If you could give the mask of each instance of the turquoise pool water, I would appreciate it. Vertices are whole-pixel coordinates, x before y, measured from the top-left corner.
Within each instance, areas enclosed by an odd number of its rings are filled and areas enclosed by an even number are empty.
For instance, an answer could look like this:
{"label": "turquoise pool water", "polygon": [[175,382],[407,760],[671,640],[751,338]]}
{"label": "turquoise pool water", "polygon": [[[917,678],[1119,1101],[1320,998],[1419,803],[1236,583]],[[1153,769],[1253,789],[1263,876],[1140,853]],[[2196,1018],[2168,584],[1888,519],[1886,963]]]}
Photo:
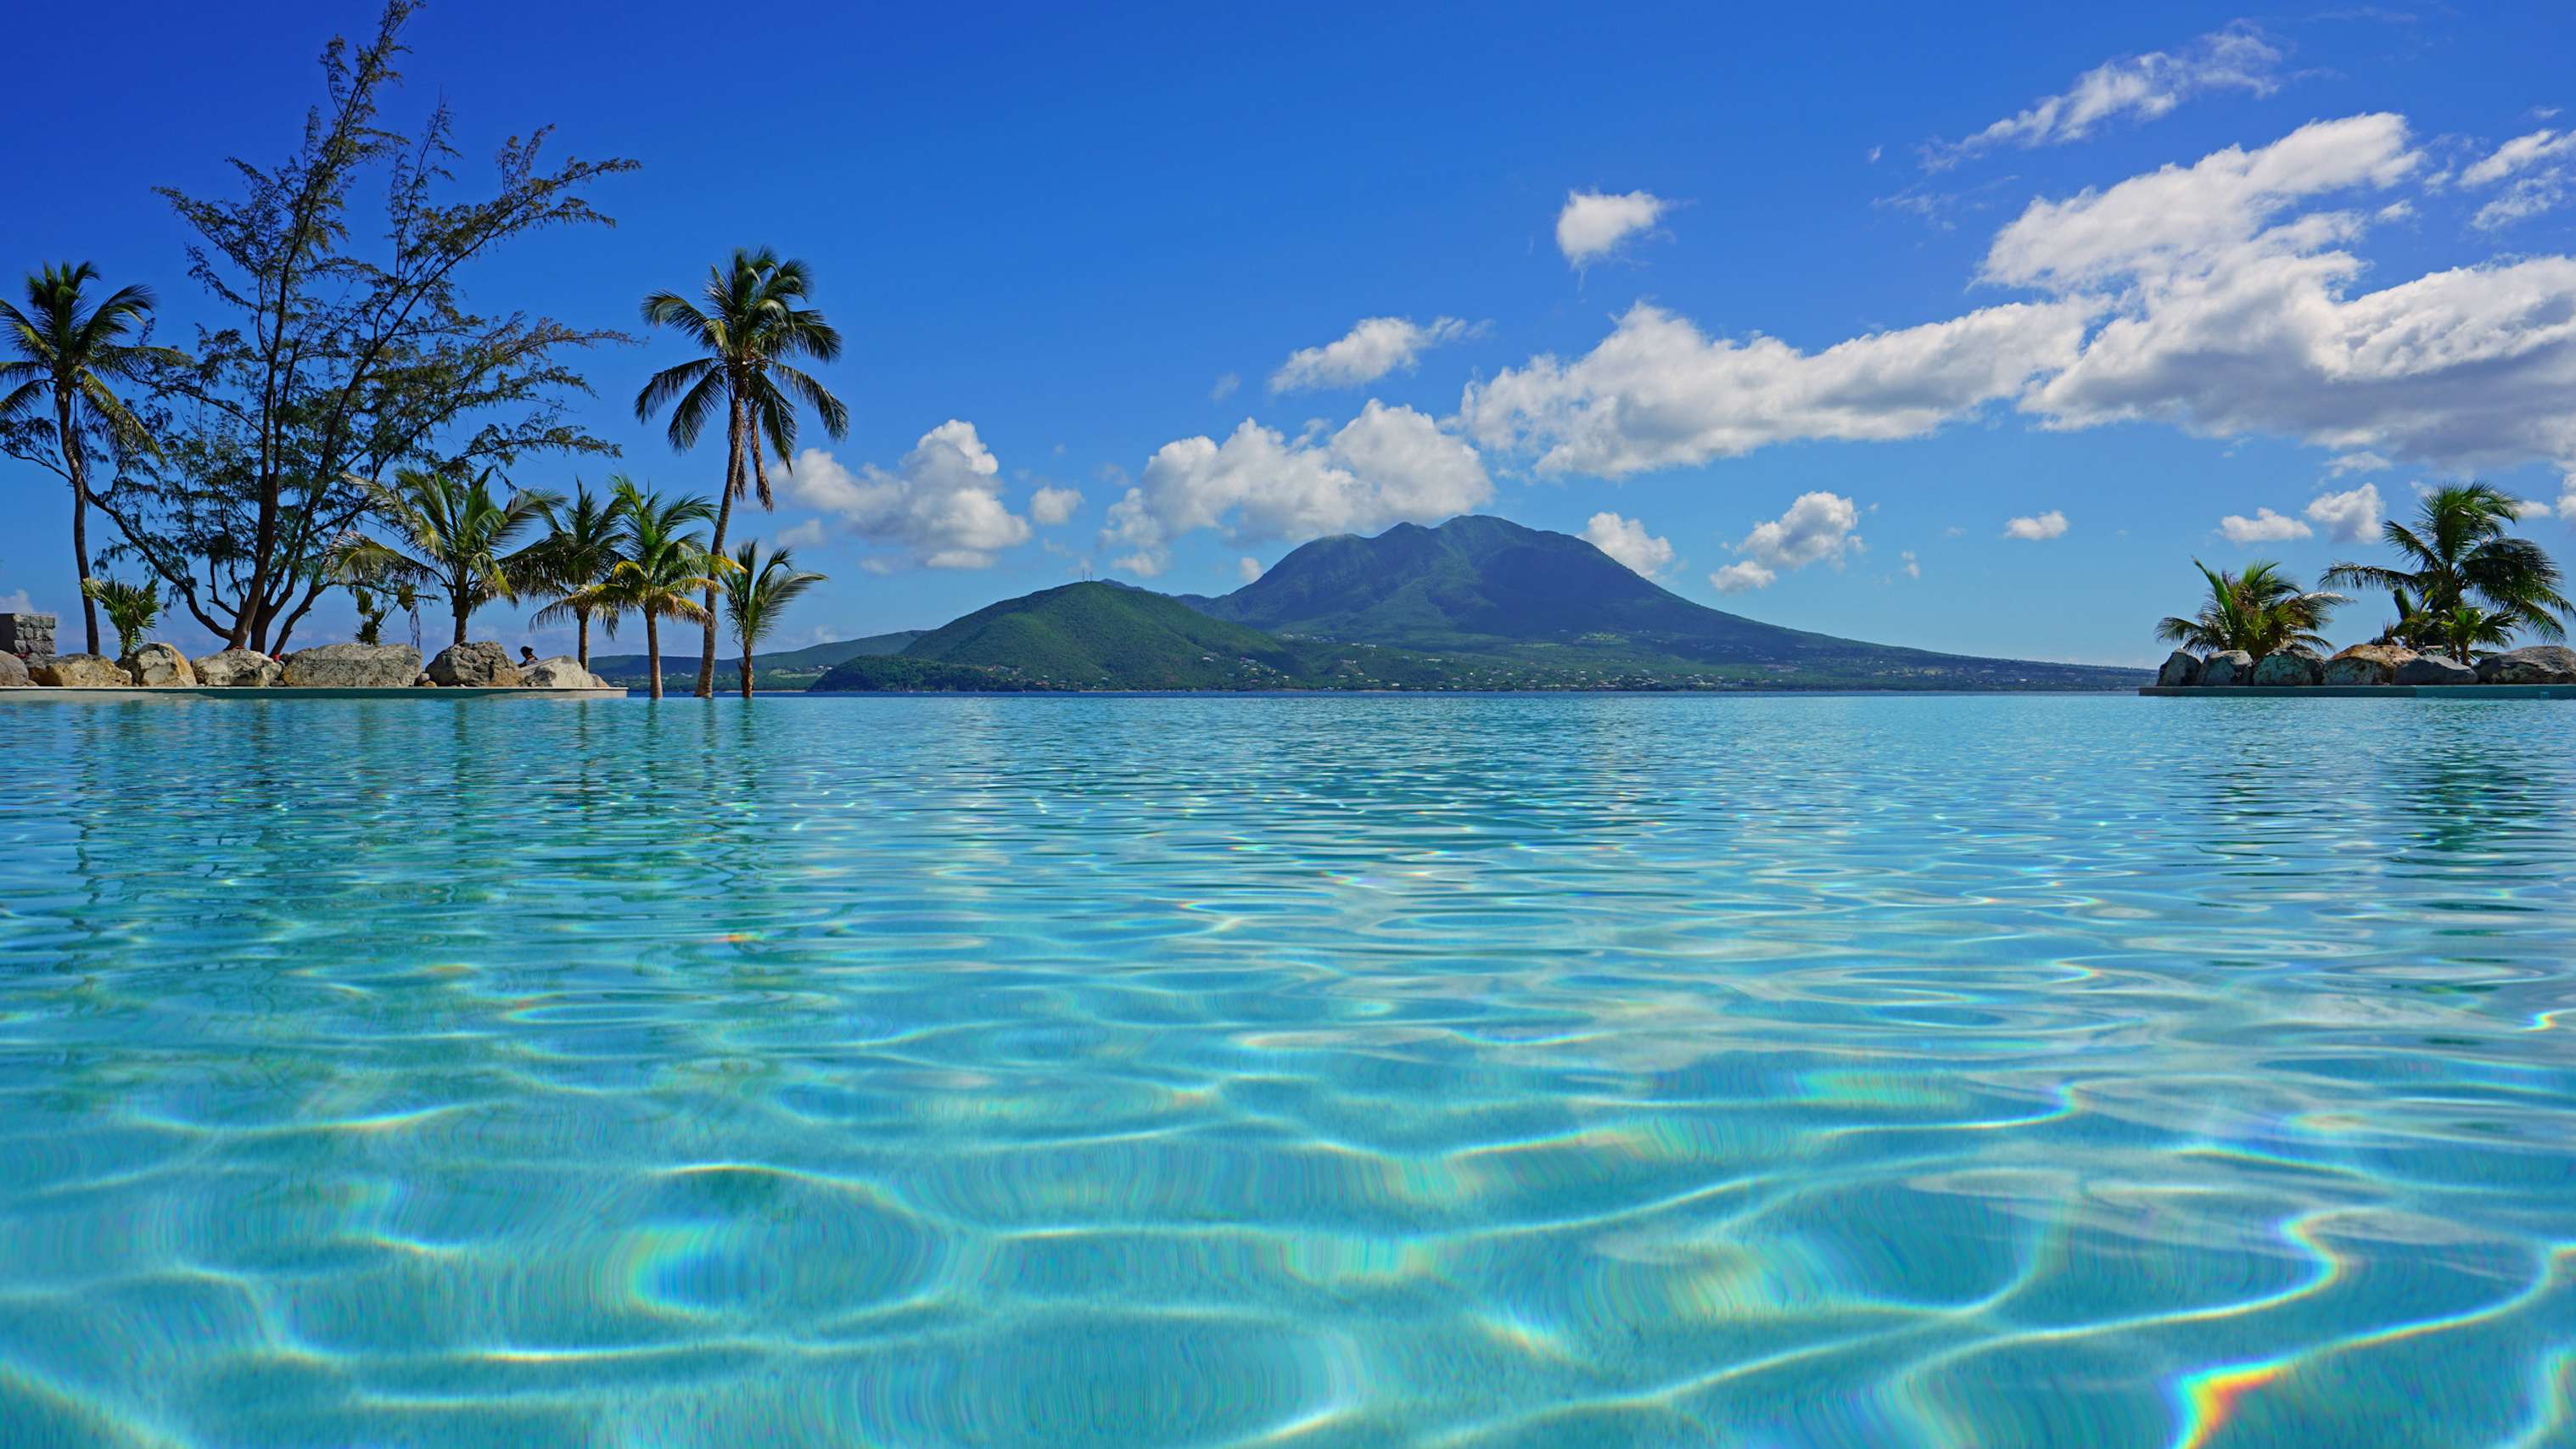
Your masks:
{"label": "turquoise pool water", "polygon": [[1394,1445],[2514,1446],[2576,1443],[2576,708],[2543,702],[1806,697],[635,700],[41,704],[0,709],[0,1444],[149,1446]]}

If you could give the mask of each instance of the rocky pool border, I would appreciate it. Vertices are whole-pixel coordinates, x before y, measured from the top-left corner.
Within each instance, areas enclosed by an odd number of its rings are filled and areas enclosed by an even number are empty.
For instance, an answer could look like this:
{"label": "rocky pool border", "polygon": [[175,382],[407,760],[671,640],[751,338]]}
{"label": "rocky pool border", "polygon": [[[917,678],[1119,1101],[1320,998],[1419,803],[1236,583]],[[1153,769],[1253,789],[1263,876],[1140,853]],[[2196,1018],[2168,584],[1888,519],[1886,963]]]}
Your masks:
{"label": "rocky pool border", "polygon": [[2141,696],[2210,699],[2248,698],[2415,698],[2465,702],[2520,699],[2576,699],[2576,684],[2352,685],[2230,685],[2146,685],[2137,690]]}
{"label": "rocky pool border", "polygon": [[350,687],[316,686],[251,688],[204,686],[43,686],[0,690],[0,703],[52,700],[106,702],[210,698],[249,701],[294,701],[324,699],[394,699],[428,701],[497,698],[588,700],[627,698],[630,691],[625,687],[559,688],[449,686],[445,687]]}

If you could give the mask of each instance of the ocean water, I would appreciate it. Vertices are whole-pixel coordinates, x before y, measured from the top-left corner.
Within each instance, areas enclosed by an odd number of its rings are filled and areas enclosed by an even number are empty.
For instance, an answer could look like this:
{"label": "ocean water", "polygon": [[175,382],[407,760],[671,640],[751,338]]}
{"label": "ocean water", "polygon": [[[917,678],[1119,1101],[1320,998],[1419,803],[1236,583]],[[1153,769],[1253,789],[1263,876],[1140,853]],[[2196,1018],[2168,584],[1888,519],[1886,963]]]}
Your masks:
{"label": "ocean water", "polygon": [[2548,702],[1540,696],[92,703],[0,708],[0,1445],[162,1446],[2154,1446],[2531,1446],[2576,1442],[2576,706]]}

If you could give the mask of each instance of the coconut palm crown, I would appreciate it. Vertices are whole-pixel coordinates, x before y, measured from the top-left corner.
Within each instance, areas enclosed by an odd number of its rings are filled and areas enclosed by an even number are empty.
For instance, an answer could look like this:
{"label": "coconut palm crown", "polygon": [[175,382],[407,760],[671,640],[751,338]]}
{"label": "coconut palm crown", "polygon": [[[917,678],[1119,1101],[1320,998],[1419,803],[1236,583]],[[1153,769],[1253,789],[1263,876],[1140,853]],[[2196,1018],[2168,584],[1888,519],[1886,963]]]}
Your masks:
{"label": "coconut palm crown", "polygon": [[613,602],[592,592],[618,564],[625,535],[624,491],[632,486],[619,475],[610,479],[611,493],[604,499],[578,483],[571,503],[547,509],[548,533],[527,551],[531,587],[557,600],[531,618],[532,627],[547,627],[569,619],[577,625],[577,663],[587,671],[591,624],[597,618],[606,636],[614,638],[620,612]]}
{"label": "coconut palm crown", "polygon": [[487,469],[468,484],[436,471],[401,470],[392,485],[351,477],[366,492],[372,509],[402,540],[395,544],[361,536],[345,540],[332,550],[332,566],[345,578],[376,581],[411,580],[434,582],[443,589],[454,621],[453,643],[464,644],[473,610],[495,599],[513,600],[532,572],[528,557],[509,548],[518,537],[561,503],[559,495],[537,490],[515,491],[499,500],[491,493],[492,470]]}
{"label": "coconut palm crown", "polygon": [[731,626],[741,650],[740,683],[742,698],[751,698],[754,684],[754,655],[757,645],[774,629],[786,607],[827,576],[795,569],[792,550],[781,548],[763,560],[757,540],[743,543],[733,556],[734,568],[726,574],[723,585]]}
{"label": "coconut palm crown", "polygon": [[566,599],[583,598],[595,608],[641,613],[646,629],[650,697],[659,700],[663,694],[658,625],[664,618],[703,623],[709,619],[706,608],[689,596],[700,589],[712,594],[721,575],[733,567],[731,561],[708,551],[699,535],[684,531],[688,524],[710,520],[714,511],[703,498],[668,499],[620,478],[614,502],[624,520],[618,561],[598,584]]}
{"label": "coconut palm crown", "polygon": [[2304,590],[2273,561],[2250,562],[2240,574],[2214,570],[2194,559],[2207,584],[2208,596],[2197,614],[2189,618],[2169,616],[2158,623],[2157,636],[2185,647],[2211,652],[2241,650],[2258,659],[2301,645],[2321,651],[2331,647],[2321,632],[2328,614],[2347,600],[2340,594]]}
{"label": "coconut palm crown", "polygon": [[109,385],[111,381],[141,381],[152,366],[184,360],[175,350],[140,343],[156,301],[148,287],[125,286],[90,305],[84,289],[99,276],[91,263],[49,265],[25,279],[26,308],[0,300],[0,327],[18,356],[0,364],[0,418],[27,417],[50,403],[63,473],[72,489],[72,539],[89,653],[100,652],[98,600],[92,591],[86,532],[89,437],[98,430],[120,447],[150,447],[144,426]]}
{"label": "coconut palm crown", "polygon": [[[841,353],[841,336],[807,301],[813,279],[805,263],[763,249],[735,251],[729,266],[712,267],[698,302],[673,292],[652,293],[641,306],[647,324],[674,329],[703,351],[703,355],[658,372],[640,390],[634,406],[639,421],[669,409],[668,438],[676,451],[687,451],[719,416],[725,424],[728,452],[709,550],[723,556],[733,500],[754,492],[764,510],[773,506],[763,446],[784,461],[798,438],[797,401],[810,408],[835,440],[847,433],[847,406],[793,360],[835,361]],[[696,693],[711,696],[717,633],[714,590],[704,597],[705,631]]]}
{"label": "coconut palm crown", "polygon": [[[2404,593],[2417,603],[2420,612],[2436,619],[2451,618],[2462,605],[2475,603],[2513,628],[2553,641],[2566,637],[2561,619],[2576,607],[2560,593],[2561,571],[2535,542],[2506,533],[2519,511],[2519,502],[2489,484],[2473,483],[2440,487],[2423,497],[2413,526],[2391,519],[2383,524],[2382,537],[2404,560],[2402,568],[2344,561],[2331,566],[2324,577],[2327,584],[2384,588]],[[2449,643],[2447,627],[2430,631]]]}

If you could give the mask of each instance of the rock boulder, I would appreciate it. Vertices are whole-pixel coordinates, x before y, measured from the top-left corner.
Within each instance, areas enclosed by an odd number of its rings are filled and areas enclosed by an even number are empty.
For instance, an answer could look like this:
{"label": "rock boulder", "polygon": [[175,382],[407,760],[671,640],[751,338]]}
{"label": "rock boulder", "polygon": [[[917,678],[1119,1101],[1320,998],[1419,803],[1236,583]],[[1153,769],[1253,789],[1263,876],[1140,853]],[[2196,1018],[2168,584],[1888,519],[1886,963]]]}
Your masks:
{"label": "rock boulder", "polygon": [[2249,653],[2239,650],[2229,650],[2212,654],[2205,659],[2200,682],[2208,686],[2231,686],[2249,684],[2256,662]]}
{"label": "rock boulder", "polygon": [[2397,667],[2392,682],[2403,685],[2464,685],[2477,683],[2475,670],[2444,656],[2425,653]]}
{"label": "rock boulder", "polygon": [[523,673],[520,682],[523,687],[551,689],[584,689],[609,687],[604,682],[581,667],[577,659],[570,656],[557,656],[538,661]]}
{"label": "rock boulder", "polygon": [[11,688],[30,687],[32,683],[26,663],[13,653],[0,653],[0,688]]}
{"label": "rock boulder", "polygon": [[325,688],[408,688],[421,669],[419,650],[407,645],[386,646],[346,643],[325,645],[295,652],[284,665],[283,682],[288,687]]}
{"label": "rock boulder", "polygon": [[138,646],[118,662],[139,687],[193,687],[198,681],[192,664],[177,648],[166,643],[150,642]]}
{"label": "rock boulder", "polygon": [[473,641],[453,645],[442,651],[428,664],[426,672],[433,683],[445,687],[515,687],[521,682],[519,669],[501,644],[489,641]]}
{"label": "rock boulder", "polygon": [[116,662],[97,655],[83,653],[57,656],[30,669],[30,677],[39,685],[72,688],[123,688],[132,686],[132,677]]}
{"label": "rock boulder", "polygon": [[2254,666],[2250,682],[2256,686],[2277,687],[2314,686],[2322,679],[2324,661],[2312,651],[2294,648],[2265,656]]}
{"label": "rock boulder", "polygon": [[2403,646],[2380,644],[2358,644],[2345,649],[2328,660],[2324,668],[2322,682],[2328,685],[2370,685],[2395,683],[2398,669],[2418,657],[2416,652]]}
{"label": "rock boulder", "polygon": [[2159,686],[2183,687],[2200,683],[2203,667],[2200,657],[2177,649],[2160,667],[2156,681]]}
{"label": "rock boulder", "polygon": [[219,688],[276,687],[282,683],[284,668],[279,662],[262,653],[246,649],[226,649],[195,660],[193,666],[200,685]]}
{"label": "rock boulder", "polygon": [[2540,645],[2494,654],[2478,662],[2475,672],[2478,683],[2499,684],[2576,684],[2576,650],[2556,645]]}

